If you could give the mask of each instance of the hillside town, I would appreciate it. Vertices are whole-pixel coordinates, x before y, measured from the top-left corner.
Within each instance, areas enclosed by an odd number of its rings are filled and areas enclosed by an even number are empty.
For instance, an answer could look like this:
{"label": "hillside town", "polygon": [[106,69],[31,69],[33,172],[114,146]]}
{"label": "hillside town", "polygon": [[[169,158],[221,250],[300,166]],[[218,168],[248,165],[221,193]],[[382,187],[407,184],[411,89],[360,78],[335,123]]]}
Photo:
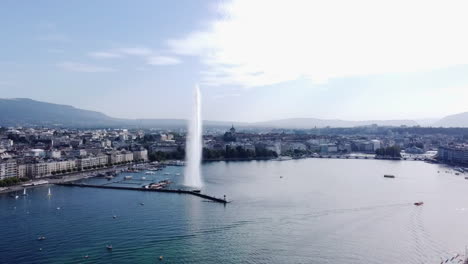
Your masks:
{"label": "hillside town", "polygon": [[[0,180],[9,178],[37,179],[58,176],[85,171],[90,171],[117,165],[122,165],[138,162],[174,160],[183,160],[185,155],[185,130],[103,129],[63,129],[39,127],[10,127],[0,129]],[[444,133],[415,132],[410,129],[372,126],[350,129],[281,130],[275,129],[246,129],[239,131],[233,126],[229,128],[206,129],[203,138],[203,160],[227,160],[268,159],[282,157],[300,158],[305,157],[321,157],[351,155],[355,154],[385,156],[385,150],[391,148],[397,149],[398,153],[392,154],[391,158],[402,158],[415,157],[426,160],[464,165],[468,165],[468,141],[463,129],[462,133],[453,133],[448,130]]]}

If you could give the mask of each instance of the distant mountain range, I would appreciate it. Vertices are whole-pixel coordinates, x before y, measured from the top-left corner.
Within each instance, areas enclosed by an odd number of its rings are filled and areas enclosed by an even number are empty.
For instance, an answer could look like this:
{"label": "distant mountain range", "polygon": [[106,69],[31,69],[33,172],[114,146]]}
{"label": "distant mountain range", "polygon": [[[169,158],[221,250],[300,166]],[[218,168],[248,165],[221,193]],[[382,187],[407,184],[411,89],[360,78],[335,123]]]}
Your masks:
{"label": "distant mountain range", "polygon": [[468,127],[468,112],[463,112],[465,113],[461,113],[447,116],[439,120],[433,124],[433,126],[440,127]]}
{"label": "distant mountain range", "polygon": [[[41,126],[80,127],[128,127],[157,128],[181,128],[186,126],[187,121],[183,119],[124,119],[111,117],[99,112],[80,109],[68,105],[64,105],[42,102],[24,98],[17,98],[13,99],[0,99],[0,126],[34,125]],[[251,123],[216,121],[204,121],[204,125],[210,127],[226,127],[232,124],[241,127],[290,128],[297,128],[348,127],[365,126],[375,124],[382,126],[415,126],[420,124],[413,120],[380,120],[358,121],[350,121],[335,119],[295,118],[287,119],[275,120],[263,122]],[[424,126],[463,127],[468,127],[468,112],[445,117],[439,120],[425,120]]]}

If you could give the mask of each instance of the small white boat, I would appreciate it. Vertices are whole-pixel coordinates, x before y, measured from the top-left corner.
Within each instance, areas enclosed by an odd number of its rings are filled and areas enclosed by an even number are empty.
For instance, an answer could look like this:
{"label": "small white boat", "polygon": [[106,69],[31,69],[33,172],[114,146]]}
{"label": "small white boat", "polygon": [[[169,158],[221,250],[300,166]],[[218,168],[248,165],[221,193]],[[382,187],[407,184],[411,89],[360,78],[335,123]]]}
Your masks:
{"label": "small white boat", "polygon": [[126,176],[125,175],[124,180],[129,180],[133,178],[133,176]]}
{"label": "small white boat", "polygon": [[18,199],[20,197],[17,195],[16,194],[15,199]]}
{"label": "small white boat", "polygon": [[146,177],[143,176],[142,178],[141,176],[141,180],[146,180]]}

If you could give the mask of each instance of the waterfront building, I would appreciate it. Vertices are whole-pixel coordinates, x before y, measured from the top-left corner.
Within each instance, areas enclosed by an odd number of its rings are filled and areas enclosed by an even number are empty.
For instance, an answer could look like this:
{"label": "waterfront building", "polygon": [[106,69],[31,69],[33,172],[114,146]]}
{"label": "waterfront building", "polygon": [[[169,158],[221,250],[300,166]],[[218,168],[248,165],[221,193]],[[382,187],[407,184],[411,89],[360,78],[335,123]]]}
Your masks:
{"label": "waterfront building", "polygon": [[85,157],[78,159],[76,163],[76,167],[80,170],[90,169],[92,168],[101,167],[106,165],[109,163],[108,156],[102,154],[95,156]]}
{"label": "waterfront building", "polygon": [[115,164],[127,162],[130,162],[134,160],[133,153],[131,152],[113,152],[109,154],[108,155],[108,163],[111,164]]}
{"label": "waterfront building", "polygon": [[17,168],[18,172],[18,177],[21,178],[26,178],[27,176],[26,164],[19,164],[17,165],[18,169]]}
{"label": "waterfront building", "polygon": [[2,180],[6,178],[14,177],[18,177],[17,165],[17,161],[13,159],[10,159],[6,160],[0,160],[0,180]]}
{"label": "waterfront building", "polygon": [[437,157],[439,160],[444,161],[449,163],[468,164],[468,146],[464,145],[458,145],[454,146],[443,146],[439,147]]}
{"label": "waterfront building", "polygon": [[133,151],[133,159],[136,161],[148,161],[148,151],[145,149],[141,150]]}
{"label": "waterfront building", "polygon": [[49,165],[45,162],[41,161],[35,161],[37,162],[30,163],[26,165],[26,173],[27,177],[32,179],[36,178],[40,178],[50,176],[51,174],[49,169]]}
{"label": "waterfront building", "polygon": [[53,161],[47,162],[48,168],[49,173],[53,174],[56,173],[65,172],[69,172],[75,169],[76,169],[76,160],[63,160],[59,161]]}

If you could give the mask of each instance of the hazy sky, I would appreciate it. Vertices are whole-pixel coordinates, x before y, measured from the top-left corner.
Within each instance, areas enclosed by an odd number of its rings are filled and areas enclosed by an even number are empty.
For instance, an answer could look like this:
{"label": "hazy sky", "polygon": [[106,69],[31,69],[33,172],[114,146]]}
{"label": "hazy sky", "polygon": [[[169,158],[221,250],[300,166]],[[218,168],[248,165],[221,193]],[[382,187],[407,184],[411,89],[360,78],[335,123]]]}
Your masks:
{"label": "hazy sky", "polygon": [[112,116],[131,118],[186,118],[190,109],[193,85],[199,82],[203,96],[203,114],[205,119],[216,120],[253,121],[298,117],[335,118],[355,120],[368,119],[413,119],[439,117],[468,110],[468,37],[466,33],[468,1],[361,0],[343,1],[286,0],[282,1],[243,0],[225,1],[163,0],[131,1],[110,0],[92,1],[26,1],[6,0],[0,2],[0,98],[24,97],[100,111]]}

